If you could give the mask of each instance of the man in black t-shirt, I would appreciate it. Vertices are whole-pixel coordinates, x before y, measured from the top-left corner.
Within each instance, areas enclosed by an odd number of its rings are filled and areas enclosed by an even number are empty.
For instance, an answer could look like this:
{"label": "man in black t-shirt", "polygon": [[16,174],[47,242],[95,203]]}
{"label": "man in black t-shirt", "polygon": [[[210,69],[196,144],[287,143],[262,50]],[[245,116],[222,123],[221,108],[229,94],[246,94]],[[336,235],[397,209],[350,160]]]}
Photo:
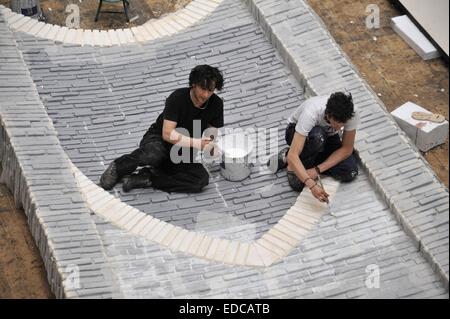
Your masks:
{"label": "man in black t-shirt", "polygon": [[[213,147],[212,139],[217,135],[217,128],[223,127],[223,100],[214,93],[216,89],[221,90],[223,86],[223,78],[221,72],[216,68],[206,65],[200,65],[191,70],[189,77],[189,87],[175,90],[166,100],[164,111],[158,117],[145,134],[136,150],[129,154],[123,155],[112,162],[102,175],[100,179],[100,185],[108,191],[124,177],[123,190],[127,192],[134,188],[152,187],[169,192],[184,192],[191,193],[200,192],[209,182],[209,174],[201,163],[195,161],[196,153]],[[207,132],[207,137],[202,137]],[[143,167],[136,172],[138,167]]]}

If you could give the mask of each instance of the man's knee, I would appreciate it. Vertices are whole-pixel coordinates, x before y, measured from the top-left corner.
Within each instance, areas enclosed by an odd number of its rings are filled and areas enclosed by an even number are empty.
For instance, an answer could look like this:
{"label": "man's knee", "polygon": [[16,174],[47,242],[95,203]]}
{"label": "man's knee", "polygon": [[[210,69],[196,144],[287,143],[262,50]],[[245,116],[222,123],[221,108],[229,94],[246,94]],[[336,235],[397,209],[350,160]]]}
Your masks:
{"label": "man's knee", "polygon": [[198,192],[202,191],[204,187],[206,187],[209,183],[209,175],[205,168],[200,164],[197,164],[201,166],[196,168],[195,167],[192,178],[193,182],[193,187],[192,192]]}
{"label": "man's knee", "polygon": [[151,143],[144,144],[142,148],[143,152],[143,155],[141,159],[141,165],[150,165],[154,167],[158,167],[162,165],[164,161],[168,158],[167,151],[165,147],[162,143],[155,142],[151,142]]}
{"label": "man's knee", "polygon": [[205,169],[200,175],[199,180],[199,184],[201,190],[209,184],[209,174],[208,174]]}
{"label": "man's knee", "polygon": [[356,160],[352,154],[351,157],[348,158],[344,161],[339,164],[334,168],[330,169],[330,172],[333,177],[338,180],[342,182],[350,182],[354,180],[357,176],[359,172]]}
{"label": "man's knee", "polygon": [[313,154],[321,152],[324,150],[324,147],[327,140],[327,134],[325,130],[321,127],[320,126],[316,126],[312,128],[312,129],[309,133],[305,142],[305,146],[304,147],[305,151],[309,154]]}
{"label": "man's knee", "polygon": [[289,171],[287,172],[288,182],[289,184],[292,189],[298,192],[300,192],[302,191],[304,187],[304,183],[301,182],[297,177],[294,172]]}

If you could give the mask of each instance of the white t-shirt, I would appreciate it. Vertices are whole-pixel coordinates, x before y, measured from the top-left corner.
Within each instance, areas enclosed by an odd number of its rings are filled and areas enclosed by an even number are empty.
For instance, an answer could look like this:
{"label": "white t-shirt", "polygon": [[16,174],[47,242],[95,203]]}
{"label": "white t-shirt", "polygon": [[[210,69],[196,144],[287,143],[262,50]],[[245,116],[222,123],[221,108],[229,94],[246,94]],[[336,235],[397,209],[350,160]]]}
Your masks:
{"label": "white t-shirt", "polygon": [[[303,136],[307,136],[314,126],[320,126],[324,128],[329,136],[339,133],[335,130],[325,121],[325,114],[326,104],[330,96],[315,96],[304,101],[294,112],[288,119],[289,124],[296,122],[295,131]],[[355,105],[354,108],[354,115],[344,126],[344,131],[351,131],[356,129],[359,123],[359,114]]]}

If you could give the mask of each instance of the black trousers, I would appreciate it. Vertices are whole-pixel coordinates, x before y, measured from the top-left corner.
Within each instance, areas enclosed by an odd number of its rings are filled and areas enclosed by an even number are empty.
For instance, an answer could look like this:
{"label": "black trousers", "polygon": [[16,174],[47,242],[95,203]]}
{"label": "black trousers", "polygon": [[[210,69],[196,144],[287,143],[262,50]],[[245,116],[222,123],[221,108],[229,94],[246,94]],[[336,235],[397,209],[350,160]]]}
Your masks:
{"label": "black trousers", "polygon": [[142,167],[137,173],[150,179],[154,188],[169,192],[173,192],[196,193],[201,191],[205,186],[209,184],[209,174],[201,163],[173,163],[170,158],[170,150],[172,145],[164,141],[160,135],[154,132],[152,125],[140,142],[139,147],[129,154],[125,154],[114,161],[116,165],[119,178],[132,174],[138,167]]}
{"label": "black trousers", "polygon": [[[305,168],[308,169],[320,164],[328,158],[331,154],[342,146],[342,142],[338,134],[328,136],[324,129],[319,126],[315,126],[309,133],[306,139],[304,147],[300,155],[300,158]],[[357,162],[354,153],[347,158],[325,172],[323,174],[332,176],[334,178],[342,182],[349,182],[355,179],[358,174]],[[295,190],[301,192],[305,185],[298,179],[294,172],[288,171],[287,173],[290,186]],[[285,138],[288,145],[291,145],[295,132],[295,124],[290,124],[286,127]]]}

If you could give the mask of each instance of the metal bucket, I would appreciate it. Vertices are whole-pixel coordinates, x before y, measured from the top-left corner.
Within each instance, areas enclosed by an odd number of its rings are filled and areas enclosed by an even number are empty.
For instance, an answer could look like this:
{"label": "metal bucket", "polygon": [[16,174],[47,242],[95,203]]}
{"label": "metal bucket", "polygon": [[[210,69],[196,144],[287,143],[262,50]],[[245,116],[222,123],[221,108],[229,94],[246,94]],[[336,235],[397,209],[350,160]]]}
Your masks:
{"label": "metal bucket", "polygon": [[221,169],[221,173],[224,178],[230,181],[239,181],[243,180],[249,176],[251,172],[250,156],[253,149],[253,144],[246,134],[236,133],[234,134],[226,135],[217,143],[221,153],[221,161],[220,165]]}
{"label": "metal bucket", "polygon": [[40,13],[40,9],[39,0],[11,0],[10,3],[11,10],[17,13],[19,13],[25,16],[34,17],[38,17]]}

